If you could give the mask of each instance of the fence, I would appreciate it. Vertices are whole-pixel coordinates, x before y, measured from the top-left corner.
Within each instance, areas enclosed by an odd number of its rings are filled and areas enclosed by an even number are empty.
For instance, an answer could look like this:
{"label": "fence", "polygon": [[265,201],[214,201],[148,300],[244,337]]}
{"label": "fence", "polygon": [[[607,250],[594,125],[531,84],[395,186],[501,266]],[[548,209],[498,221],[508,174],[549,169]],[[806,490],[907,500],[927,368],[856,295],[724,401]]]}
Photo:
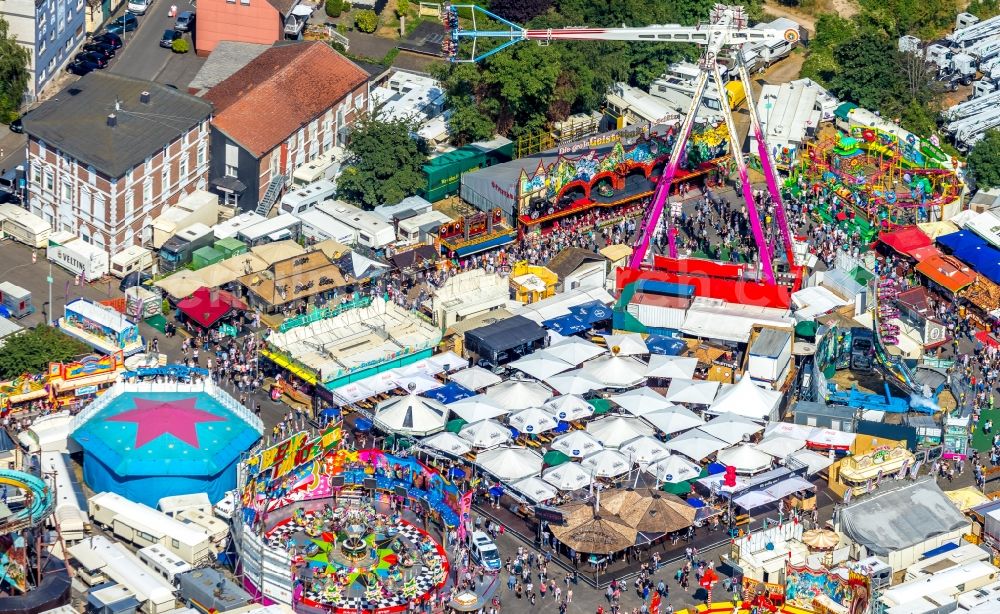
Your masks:
{"label": "fence", "polygon": [[331,41],[341,44],[345,50],[349,50],[350,45],[350,41],[347,37],[340,33],[336,31],[335,27],[331,26],[328,26],[328,33]]}
{"label": "fence", "polygon": [[425,16],[438,17],[441,12],[441,3],[423,2],[419,2],[419,16]]}

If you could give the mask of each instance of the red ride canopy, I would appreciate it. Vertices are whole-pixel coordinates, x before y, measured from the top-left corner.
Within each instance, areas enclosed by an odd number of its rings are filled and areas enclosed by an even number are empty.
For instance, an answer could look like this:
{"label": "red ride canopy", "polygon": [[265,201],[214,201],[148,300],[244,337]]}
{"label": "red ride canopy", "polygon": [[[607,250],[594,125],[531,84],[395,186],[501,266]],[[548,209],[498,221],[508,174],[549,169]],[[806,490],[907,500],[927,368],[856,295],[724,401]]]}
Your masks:
{"label": "red ride canopy", "polygon": [[211,290],[206,287],[201,287],[190,296],[179,302],[177,306],[187,317],[203,328],[210,328],[234,310],[244,311],[249,308],[243,301],[228,292],[220,290]]}

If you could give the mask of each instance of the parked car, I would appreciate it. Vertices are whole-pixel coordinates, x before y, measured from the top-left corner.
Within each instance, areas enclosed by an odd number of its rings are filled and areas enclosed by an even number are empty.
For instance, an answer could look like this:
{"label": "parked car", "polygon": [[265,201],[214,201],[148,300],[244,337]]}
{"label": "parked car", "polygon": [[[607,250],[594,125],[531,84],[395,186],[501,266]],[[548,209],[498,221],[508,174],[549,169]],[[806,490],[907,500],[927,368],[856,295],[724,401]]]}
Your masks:
{"label": "parked car", "polygon": [[151,4],[153,0],[128,0],[127,7],[128,12],[138,15],[144,15]]}
{"label": "parked car", "polygon": [[175,29],[182,32],[188,32],[193,29],[195,18],[195,13],[192,11],[183,11],[178,16],[175,23]]}
{"label": "parked car", "polygon": [[121,37],[116,34],[110,32],[106,32],[92,37],[91,41],[98,43],[107,44],[111,46],[116,50],[121,48],[123,44]]}
{"label": "parked car", "polygon": [[115,49],[109,45],[101,43],[89,42],[82,47],[85,52],[91,52],[99,55],[110,61],[111,58],[115,56]]}
{"label": "parked car", "polygon": [[138,18],[133,14],[127,12],[120,17],[115,19],[106,29],[107,32],[116,35],[120,37],[124,32],[135,31],[138,27]]}
{"label": "parked car", "polygon": [[97,65],[89,61],[77,59],[67,65],[67,70],[73,74],[80,76],[86,75],[94,70],[99,69]]}
{"label": "parked car", "polygon": [[499,552],[496,546],[486,533],[479,531],[474,531],[472,535],[472,542],[470,546],[470,552],[472,560],[481,565],[490,571],[500,571],[502,564]]}
{"label": "parked car", "polygon": [[19,117],[14,120],[9,124],[9,128],[12,132],[19,133],[23,133],[23,128],[22,119],[23,118]]}
{"label": "parked car", "polygon": [[77,60],[83,60],[95,64],[100,69],[105,68],[108,64],[108,60],[98,53],[86,51],[88,52],[84,52],[78,53],[75,58]]}
{"label": "parked car", "polygon": [[171,29],[166,29],[163,34],[159,43],[161,47],[167,48],[171,48],[174,41],[182,38],[183,34],[177,30]]}
{"label": "parked car", "polygon": [[138,271],[134,271],[127,274],[121,281],[119,285],[120,292],[124,292],[128,287],[143,286],[147,285],[153,280],[152,276],[147,273]]}

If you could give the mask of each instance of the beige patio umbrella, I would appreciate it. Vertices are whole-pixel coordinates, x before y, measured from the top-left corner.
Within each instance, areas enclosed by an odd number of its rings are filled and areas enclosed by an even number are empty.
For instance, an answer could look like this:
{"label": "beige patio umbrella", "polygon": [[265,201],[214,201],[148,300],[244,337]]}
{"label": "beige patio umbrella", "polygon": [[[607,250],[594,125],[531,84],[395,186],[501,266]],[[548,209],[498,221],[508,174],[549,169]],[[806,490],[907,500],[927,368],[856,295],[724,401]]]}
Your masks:
{"label": "beige patio umbrella", "polygon": [[803,533],[801,541],[812,549],[823,550],[829,550],[835,548],[840,542],[840,536],[834,531],[826,529],[813,529]]}
{"label": "beige patio umbrella", "polygon": [[696,510],[677,496],[651,489],[619,489],[602,493],[601,506],[604,510],[616,514],[637,531],[664,533],[685,529],[694,523]]}
{"label": "beige patio umbrella", "polygon": [[561,526],[550,525],[550,529],[555,537],[562,543],[578,552],[590,554],[612,554],[634,545],[638,534],[637,530],[628,526],[622,519],[610,514],[599,512],[595,514],[591,506],[585,504],[570,507],[566,516],[566,524]]}

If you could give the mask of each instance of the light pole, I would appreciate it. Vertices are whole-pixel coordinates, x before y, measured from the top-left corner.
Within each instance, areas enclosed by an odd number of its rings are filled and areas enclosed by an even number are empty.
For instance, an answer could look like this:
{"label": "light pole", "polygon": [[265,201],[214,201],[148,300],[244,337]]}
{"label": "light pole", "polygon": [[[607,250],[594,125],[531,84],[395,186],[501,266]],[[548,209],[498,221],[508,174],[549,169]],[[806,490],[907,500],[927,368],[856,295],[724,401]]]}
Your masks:
{"label": "light pole", "polygon": [[50,328],[52,325],[52,313],[53,309],[52,290],[53,279],[52,274],[52,265],[50,261],[48,275],[46,279],[48,287],[48,309],[46,310],[47,320],[47,324]]}

